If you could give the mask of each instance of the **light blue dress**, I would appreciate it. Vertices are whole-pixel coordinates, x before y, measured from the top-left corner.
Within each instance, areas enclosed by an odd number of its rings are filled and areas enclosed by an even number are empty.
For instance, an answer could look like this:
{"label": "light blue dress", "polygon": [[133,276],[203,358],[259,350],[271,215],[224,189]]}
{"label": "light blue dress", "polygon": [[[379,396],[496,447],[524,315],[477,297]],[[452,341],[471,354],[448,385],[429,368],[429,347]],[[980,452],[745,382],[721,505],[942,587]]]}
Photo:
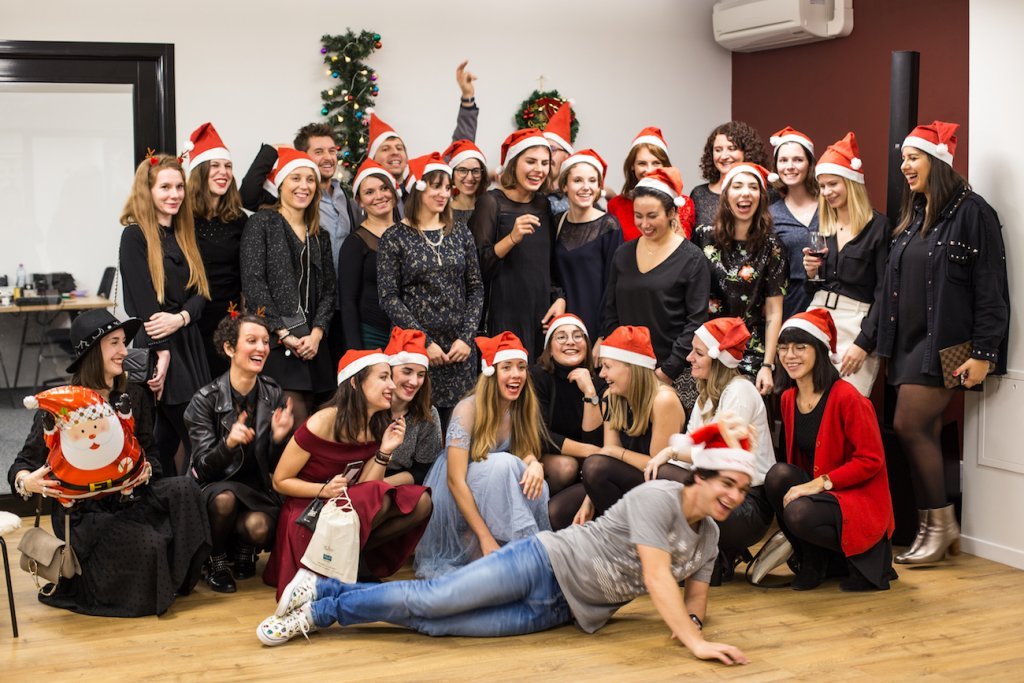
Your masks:
{"label": "light blue dress", "polygon": [[[502,432],[507,436],[485,460],[469,462],[466,479],[478,510],[495,540],[501,545],[551,529],[547,510],[550,491],[545,482],[541,496],[534,500],[526,498],[519,483],[527,467],[520,458],[508,452],[510,445],[507,417]],[[458,507],[448,485],[447,448],[438,457],[423,483],[432,490],[433,514],[417,548],[414,565],[417,577],[431,578],[445,574],[482,556],[479,542]],[[471,426],[475,417],[475,397],[471,396],[462,400],[455,408],[447,431],[446,444],[469,450]]]}

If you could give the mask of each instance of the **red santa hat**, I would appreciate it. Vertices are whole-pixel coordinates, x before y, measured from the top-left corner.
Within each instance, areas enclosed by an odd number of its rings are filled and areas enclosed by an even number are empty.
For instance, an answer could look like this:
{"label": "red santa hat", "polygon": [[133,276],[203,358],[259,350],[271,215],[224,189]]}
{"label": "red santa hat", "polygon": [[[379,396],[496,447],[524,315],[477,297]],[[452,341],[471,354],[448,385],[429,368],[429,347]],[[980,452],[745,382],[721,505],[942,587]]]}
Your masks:
{"label": "red santa hat", "polygon": [[389,357],[378,348],[371,350],[361,350],[351,349],[345,352],[338,364],[337,381],[339,385],[346,380],[354,376],[365,368],[381,363],[389,363]]}
{"label": "red santa hat", "polygon": [[308,154],[290,147],[279,147],[278,152],[278,157],[263,186],[277,196],[279,187],[287,176],[299,168],[306,167],[313,170],[319,183],[321,175],[318,167]]}
{"label": "red santa hat", "polygon": [[834,364],[840,361],[837,351],[837,331],[833,318],[827,309],[821,308],[813,308],[804,312],[796,314],[785,321],[780,330],[780,334],[787,329],[798,329],[806,332],[826,345],[830,352],[830,359]]}
{"label": "red santa hat", "polygon": [[389,365],[394,366],[406,364],[417,364],[429,368],[429,361],[425,343],[426,337],[423,331],[412,329],[404,329],[396,327],[392,329],[390,341],[384,351],[389,358]]}
{"label": "red santa hat", "polygon": [[495,366],[501,362],[518,359],[528,363],[528,354],[520,339],[513,333],[507,331],[493,337],[476,337],[475,341],[481,353],[481,361],[482,373],[489,377],[495,374]]}
{"label": "red santa hat", "polygon": [[851,130],[842,139],[829,146],[819,160],[815,168],[816,177],[826,174],[836,175],[861,184],[865,184],[865,178],[862,169],[862,161],[855,135]]}
{"label": "red santa hat", "polygon": [[425,176],[436,171],[444,171],[450,178],[452,174],[451,168],[437,151],[409,160],[408,167],[408,174],[404,181],[404,187],[407,192],[414,188],[421,192],[426,189]]}
{"label": "red santa hat", "polygon": [[583,321],[575,315],[570,313],[566,313],[555,317],[549,323],[548,329],[545,336],[545,347],[547,346],[556,329],[565,326],[572,326],[581,330],[585,336],[589,337],[588,331]]}
{"label": "red santa hat", "polygon": [[913,129],[903,142],[902,147],[911,147],[919,149],[952,166],[957,142],[956,132],[960,125],[936,120],[930,124],[920,125]]}
{"label": "red santa hat", "polygon": [[367,156],[371,158],[374,157],[380,146],[387,140],[391,138],[400,138],[393,128],[385,122],[371,109],[367,109],[365,112],[370,118],[368,126],[368,131],[370,143],[367,152]]}
{"label": "red santa hat", "polygon": [[360,165],[352,185],[352,192],[353,196],[358,197],[359,187],[361,183],[372,176],[376,175],[384,179],[386,183],[390,185],[393,190],[397,190],[396,182],[393,175],[382,166],[372,159],[368,158]]}
{"label": "red santa hat", "polygon": [[652,145],[659,148],[664,151],[667,156],[668,152],[668,147],[660,128],[654,127],[644,127],[637,135],[632,142],[630,150],[642,144]]}
{"label": "red santa hat", "polygon": [[475,145],[473,141],[463,139],[455,141],[444,151],[442,155],[449,165],[453,169],[463,162],[470,159],[478,159],[483,166],[487,165],[486,159],[482,151]]}
{"label": "red santa hat", "polygon": [[599,183],[606,177],[607,169],[607,164],[603,158],[594,150],[589,148],[571,154],[562,164],[561,169],[562,174],[567,173],[570,168],[579,163],[584,163],[593,167],[599,174]]}
{"label": "red santa hat", "polygon": [[672,199],[674,206],[681,207],[686,203],[686,199],[683,195],[683,183],[680,172],[674,167],[659,167],[651,171],[638,181],[635,188],[644,187],[656,190],[668,195]]}
{"label": "red santa hat", "polygon": [[758,181],[763,189],[767,192],[768,183],[773,183],[779,180],[779,176],[758,164],[750,162],[744,162],[735,165],[729,169],[724,178],[722,184],[723,189],[728,187],[732,180],[740,173],[746,173],[755,177]]}
{"label": "red santa hat", "polygon": [[643,326],[627,326],[618,327],[604,339],[600,346],[599,354],[600,358],[608,358],[654,370],[657,366],[657,361],[651,341],[649,329]]}
{"label": "red santa hat", "polygon": [[550,148],[550,143],[541,131],[533,128],[519,129],[506,137],[501,146],[500,165],[499,170],[506,166],[508,162],[529,148],[540,146]]}
{"label": "red santa hat", "polygon": [[570,155],[574,153],[574,149],[570,143],[571,137],[571,121],[572,117],[571,108],[572,101],[571,99],[564,102],[554,114],[549,118],[548,122],[543,131],[543,135],[551,142],[557,145],[566,151]]}
{"label": "red santa hat", "polygon": [[42,409],[54,415],[58,428],[64,429],[72,427],[77,423],[111,417],[115,414],[112,406],[93,390],[79,386],[70,385],[58,387],[32,396],[23,397],[23,405],[30,410]]}
{"label": "red santa hat", "polygon": [[794,142],[804,147],[812,158],[814,154],[814,148],[813,143],[808,136],[788,126],[770,136],[769,140],[775,154],[782,145],[790,142]]}
{"label": "red santa hat", "polygon": [[696,330],[695,334],[708,348],[708,355],[729,368],[737,368],[742,358],[751,335],[741,318],[725,317],[710,320],[702,325]]}
{"label": "red santa hat", "polygon": [[714,471],[733,471],[745,473],[752,479],[756,476],[756,457],[751,451],[751,445],[749,439],[740,440],[739,448],[729,446],[723,437],[718,423],[714,422],[704,426],[689,434],[675,434],[670,437],[669,445],[677,455],[689,456],[694,469]]}
{"label": "red santa hat", "polygon": [[201,163],[216,159],[231,160],[230,154],[211,122],[206,122],[193,131],[189,140],[183,144],[183,156],[187,157],[188,162],[187,171],[189,175]]}

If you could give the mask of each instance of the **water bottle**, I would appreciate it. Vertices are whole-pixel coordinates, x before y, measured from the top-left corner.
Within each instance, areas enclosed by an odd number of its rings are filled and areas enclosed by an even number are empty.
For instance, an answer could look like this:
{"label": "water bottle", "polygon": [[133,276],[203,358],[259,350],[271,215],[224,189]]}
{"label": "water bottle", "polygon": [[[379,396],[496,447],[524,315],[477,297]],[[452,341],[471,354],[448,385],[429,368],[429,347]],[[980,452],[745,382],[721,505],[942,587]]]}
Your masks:
{"label": "water bottle", "polygon": [[24,288],[27,283],[27,275],[23,263],[19,263],[16,272],[16,281],[15,286],[20,288]]}

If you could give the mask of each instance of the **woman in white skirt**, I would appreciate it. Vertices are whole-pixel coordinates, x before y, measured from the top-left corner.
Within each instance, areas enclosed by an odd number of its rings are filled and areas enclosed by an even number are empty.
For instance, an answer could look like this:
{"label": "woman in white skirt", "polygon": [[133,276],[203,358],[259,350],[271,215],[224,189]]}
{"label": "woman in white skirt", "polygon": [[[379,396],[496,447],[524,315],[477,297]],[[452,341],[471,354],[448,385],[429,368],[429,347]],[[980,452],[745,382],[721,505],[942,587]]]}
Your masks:
{"label": "woman in white skirt", "polygon": [[[854,133],[849,132],[843,139],[828,147],[817,163],[816,174],[821,192],[819,198],[820,232],[825,235],[828,250],[823,259],[812,256],[809,249],[804,249],[803,264],[808,276],[806,285],[814,294],[809,308],[825,308],[829,310],[837,328],[837,350],[839,361],[834,363],[841,375],[865,396],[869,396],[877,376],[879,359],[874,353],[878,323],[878,307],[874,305],[879,298],[888,251],[888,242],[891,231],[887,217],[873,210],[867,194],[859,151]],[[819,275],[822,281],[813,281]]]}

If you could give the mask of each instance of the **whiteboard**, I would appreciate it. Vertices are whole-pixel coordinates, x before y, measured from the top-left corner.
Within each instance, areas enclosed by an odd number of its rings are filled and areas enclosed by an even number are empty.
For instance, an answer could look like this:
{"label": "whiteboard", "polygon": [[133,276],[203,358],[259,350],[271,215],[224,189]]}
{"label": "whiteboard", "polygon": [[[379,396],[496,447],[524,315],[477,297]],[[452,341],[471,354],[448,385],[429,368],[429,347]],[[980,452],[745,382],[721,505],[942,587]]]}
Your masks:
{"label": "whiteboard", "polygon": [[115,266],[121,229],[118,220],[133,180],[133,96],[131,84],[0,83],[0,236],[0,275],[6,274],[12,286],[18,263],[24,263],[27,273],[70,272],[75,277],[78,288],[94,294],[105,266]]}

